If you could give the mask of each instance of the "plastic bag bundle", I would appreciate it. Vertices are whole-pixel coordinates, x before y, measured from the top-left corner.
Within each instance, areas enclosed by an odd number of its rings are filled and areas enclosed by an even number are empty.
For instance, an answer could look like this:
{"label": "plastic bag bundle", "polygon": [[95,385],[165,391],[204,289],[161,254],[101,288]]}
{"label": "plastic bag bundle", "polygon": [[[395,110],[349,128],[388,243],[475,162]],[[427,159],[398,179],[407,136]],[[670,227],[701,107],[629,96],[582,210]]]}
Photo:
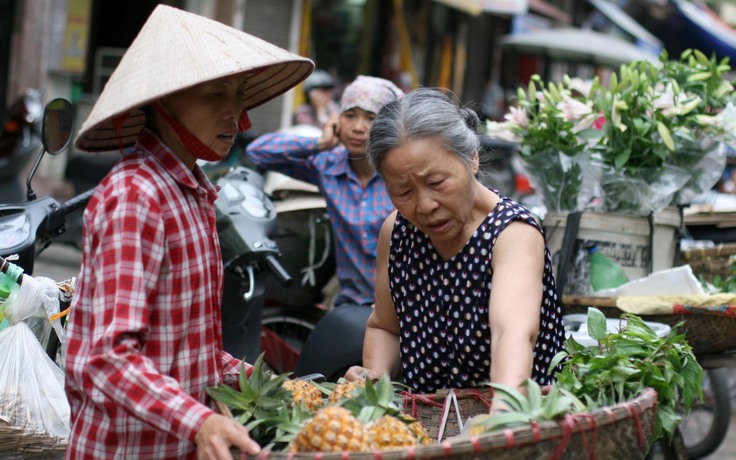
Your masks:
{"label": "plastic bag bundle", "polygon": [[22,271],[11,263],[4,277],[2,294],[9,292],[2,300],[3,316],[8,325],[0,331],[0,425],[5,423],[35,435],[44,435],[64,441],[68,437],[70,409],[64,390],[64,373],[46,354],[45,348],[52,326],[48,316],[59,312],[59,291],[55,281],[45,278],[23,277],[21,286],[16,283]]}
{"label": "plastic bag bundle", "polygon": [[12,302],[8,301],[5,305],[5,317],[11,324],[26,323],[44,349],[48,342],[50,332],[53,327],[63,344],[64,332],[59,320],[55,320],[53,325],[49,318],[60,311],[59,298],[59,290],[55,281],[49,278],[24,276],[16,296]]}
{"label": "plastic bag bundle", "polygon": [[28,326],[24,323],[18,323],[0,331],[0,407],[0,420],[31,433],[44,434],[64,440],[68,437],[70,409],[64,390],[64,376],[62,371],[49,357]]}

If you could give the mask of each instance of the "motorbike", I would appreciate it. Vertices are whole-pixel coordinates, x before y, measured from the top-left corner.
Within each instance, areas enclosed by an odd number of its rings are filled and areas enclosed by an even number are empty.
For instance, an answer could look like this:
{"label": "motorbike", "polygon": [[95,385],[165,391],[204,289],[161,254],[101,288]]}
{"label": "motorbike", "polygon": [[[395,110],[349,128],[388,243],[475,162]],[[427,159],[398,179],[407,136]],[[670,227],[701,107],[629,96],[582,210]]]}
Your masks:
{"label": "motorbike", "polygon": [[28,89],[12,103],[0,121],[2,128],[0,132],[0,199],[5,203],[21,202],[25,197],[22,180],[22,172],[27,166],[41,146],[41,133],[42,117],[44,108],[41,99],[41,91],[36,89]]}
{"label": "motorbike", "polygon": [[[51,242],[65,231],[66,215],[85,206],[92,195],[92,189],[61,203],[51,196],[37,197],[32,188],[32,180],[45,153],[56,155],[65,150],[71,141],[73,122],[73,106],[67,101],[61,98],[52,100],[46,104],[41,118],[40,141],[42,147],[28,175],[26,184],[25,201],[8,204],[0,204],[0,255],[3,259],[2,266],[6,267],[5,260],[12,258],[12,263],[20,267],[26,275],[33,275],[35,257],[49,246]],[[46,349],[50,358],[55,359],[60,345],[57,334],[51,334]],[[60,291],[60,304],[67,307],[71,300],[71,292]]]}

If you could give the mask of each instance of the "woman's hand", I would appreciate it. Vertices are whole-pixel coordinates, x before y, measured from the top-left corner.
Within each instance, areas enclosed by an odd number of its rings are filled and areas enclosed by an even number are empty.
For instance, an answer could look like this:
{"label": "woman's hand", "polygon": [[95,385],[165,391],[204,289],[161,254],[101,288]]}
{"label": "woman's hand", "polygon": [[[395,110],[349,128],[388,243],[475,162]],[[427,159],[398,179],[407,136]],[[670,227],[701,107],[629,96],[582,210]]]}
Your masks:
{"label": "woman's hand", "polygon": [[362,381],[368,379],[375,381],[379,379],[383,374],[379,372],[359,366],[353,366],[349,368],[344,377],[348,381]]}
{"label": "woman's hand", "polygon": [[207,418],[200,428],[196,435],[195,440],[197,447],[197,459],[200,460],[231,460],[233,457],[230,451],[230,447],[235,447],[245,454],[252,456],[258,455],[260,451],[260,446],[254,441],[250,437],[246,428],[232,419],[222,415],[214,414]]}
{"label": "woman's hand", "polygon": [[319,151],[329,150],[336,146],[340,142],[339,133],[339,115],[333,115],[324,123],[322,136],[318,139],[317,146]]}

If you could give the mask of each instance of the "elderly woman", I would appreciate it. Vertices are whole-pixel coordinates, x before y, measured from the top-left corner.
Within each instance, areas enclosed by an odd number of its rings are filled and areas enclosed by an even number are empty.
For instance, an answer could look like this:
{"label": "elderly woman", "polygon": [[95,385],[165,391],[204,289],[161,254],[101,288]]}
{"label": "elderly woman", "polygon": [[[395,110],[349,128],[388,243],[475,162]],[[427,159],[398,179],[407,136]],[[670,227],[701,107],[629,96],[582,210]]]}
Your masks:
{"label": "elderly woman", "polygon": [[379,237],[375,308],[368,320],[363,353],[363,367],[352,367],[345,376],[349,380],[388,374],[403,381],[416,392],[433,392],[441,388],[473,387],[489,381],[518,386],[531,377],[541,384],[549,383],[548,367],[552,357],[561,349],[565,337],[549,254],[541,228],[528,210],[498,192],[484,187],[476,178],[479,168],[478,116],[469,109],[462,108],[452,94],[433,89],[419,89],[384,107],[373,122],[367,154],[376,171],[382,176],[396,210],[384,223]]}
{"label": "elderly woman", "polygon": [[226,158],[237,133],[251,127],[247,111],[289,90],[312,72],[313,63],[250,35],[217,22],[161,4],[153,12],[115,70],[75,140],[77,149],[89,151],[121,150],[123,156],[98,186],[84,213],[82,264],[65,346],[66,391],[70,403],[72,428],[66,455],[69,459],[127,458],[135,459],[174,458],[232,459],[231,446],[255,456],[260,449],[240,423],[217,413],[206,389],[225,384],[237,385],[239,370],[252,368],[223,351],[220,308],[224,275],[215,221],[216,190],[196,161]]}

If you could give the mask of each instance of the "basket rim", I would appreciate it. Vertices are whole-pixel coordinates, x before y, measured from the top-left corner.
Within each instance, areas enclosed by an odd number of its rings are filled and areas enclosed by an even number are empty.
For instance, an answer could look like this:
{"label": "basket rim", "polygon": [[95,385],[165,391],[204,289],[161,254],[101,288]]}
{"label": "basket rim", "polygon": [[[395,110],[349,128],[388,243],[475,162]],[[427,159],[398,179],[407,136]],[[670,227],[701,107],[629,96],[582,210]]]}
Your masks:
{"label": "basket rim", "polygon": [[[645,388],[640,394],[630,400],[613,405],[600,408],[588,413],[571,414],[558,421],[546,421],[512,429],[506,429],[483,434],[477,436],[448,439],[438,444],[408,448],[367,452],[316,452],[292,453],[263,451],[256,459],[299,459],[342,460],[346,459],[365,460],[393,460],[411,458],[442,458],[462,454],[482,454],[498,449],[520,447],[548,440],[559,439],[563,449],[571,437],[578,433],[592,431],[596,432],[602,427],[630,418],[634,419],[638,428],[639,448],[645,448],[649,440],[644,438],[644,430],[640,416],[648,410],[657,410],[658,398],[656,391],[651,388]],[[459,391],[457,397],[474,397],[476,389],[464,389]],[[437,394],[427,395],[437,398],[438,393],[447,393],[440,389]]]}

